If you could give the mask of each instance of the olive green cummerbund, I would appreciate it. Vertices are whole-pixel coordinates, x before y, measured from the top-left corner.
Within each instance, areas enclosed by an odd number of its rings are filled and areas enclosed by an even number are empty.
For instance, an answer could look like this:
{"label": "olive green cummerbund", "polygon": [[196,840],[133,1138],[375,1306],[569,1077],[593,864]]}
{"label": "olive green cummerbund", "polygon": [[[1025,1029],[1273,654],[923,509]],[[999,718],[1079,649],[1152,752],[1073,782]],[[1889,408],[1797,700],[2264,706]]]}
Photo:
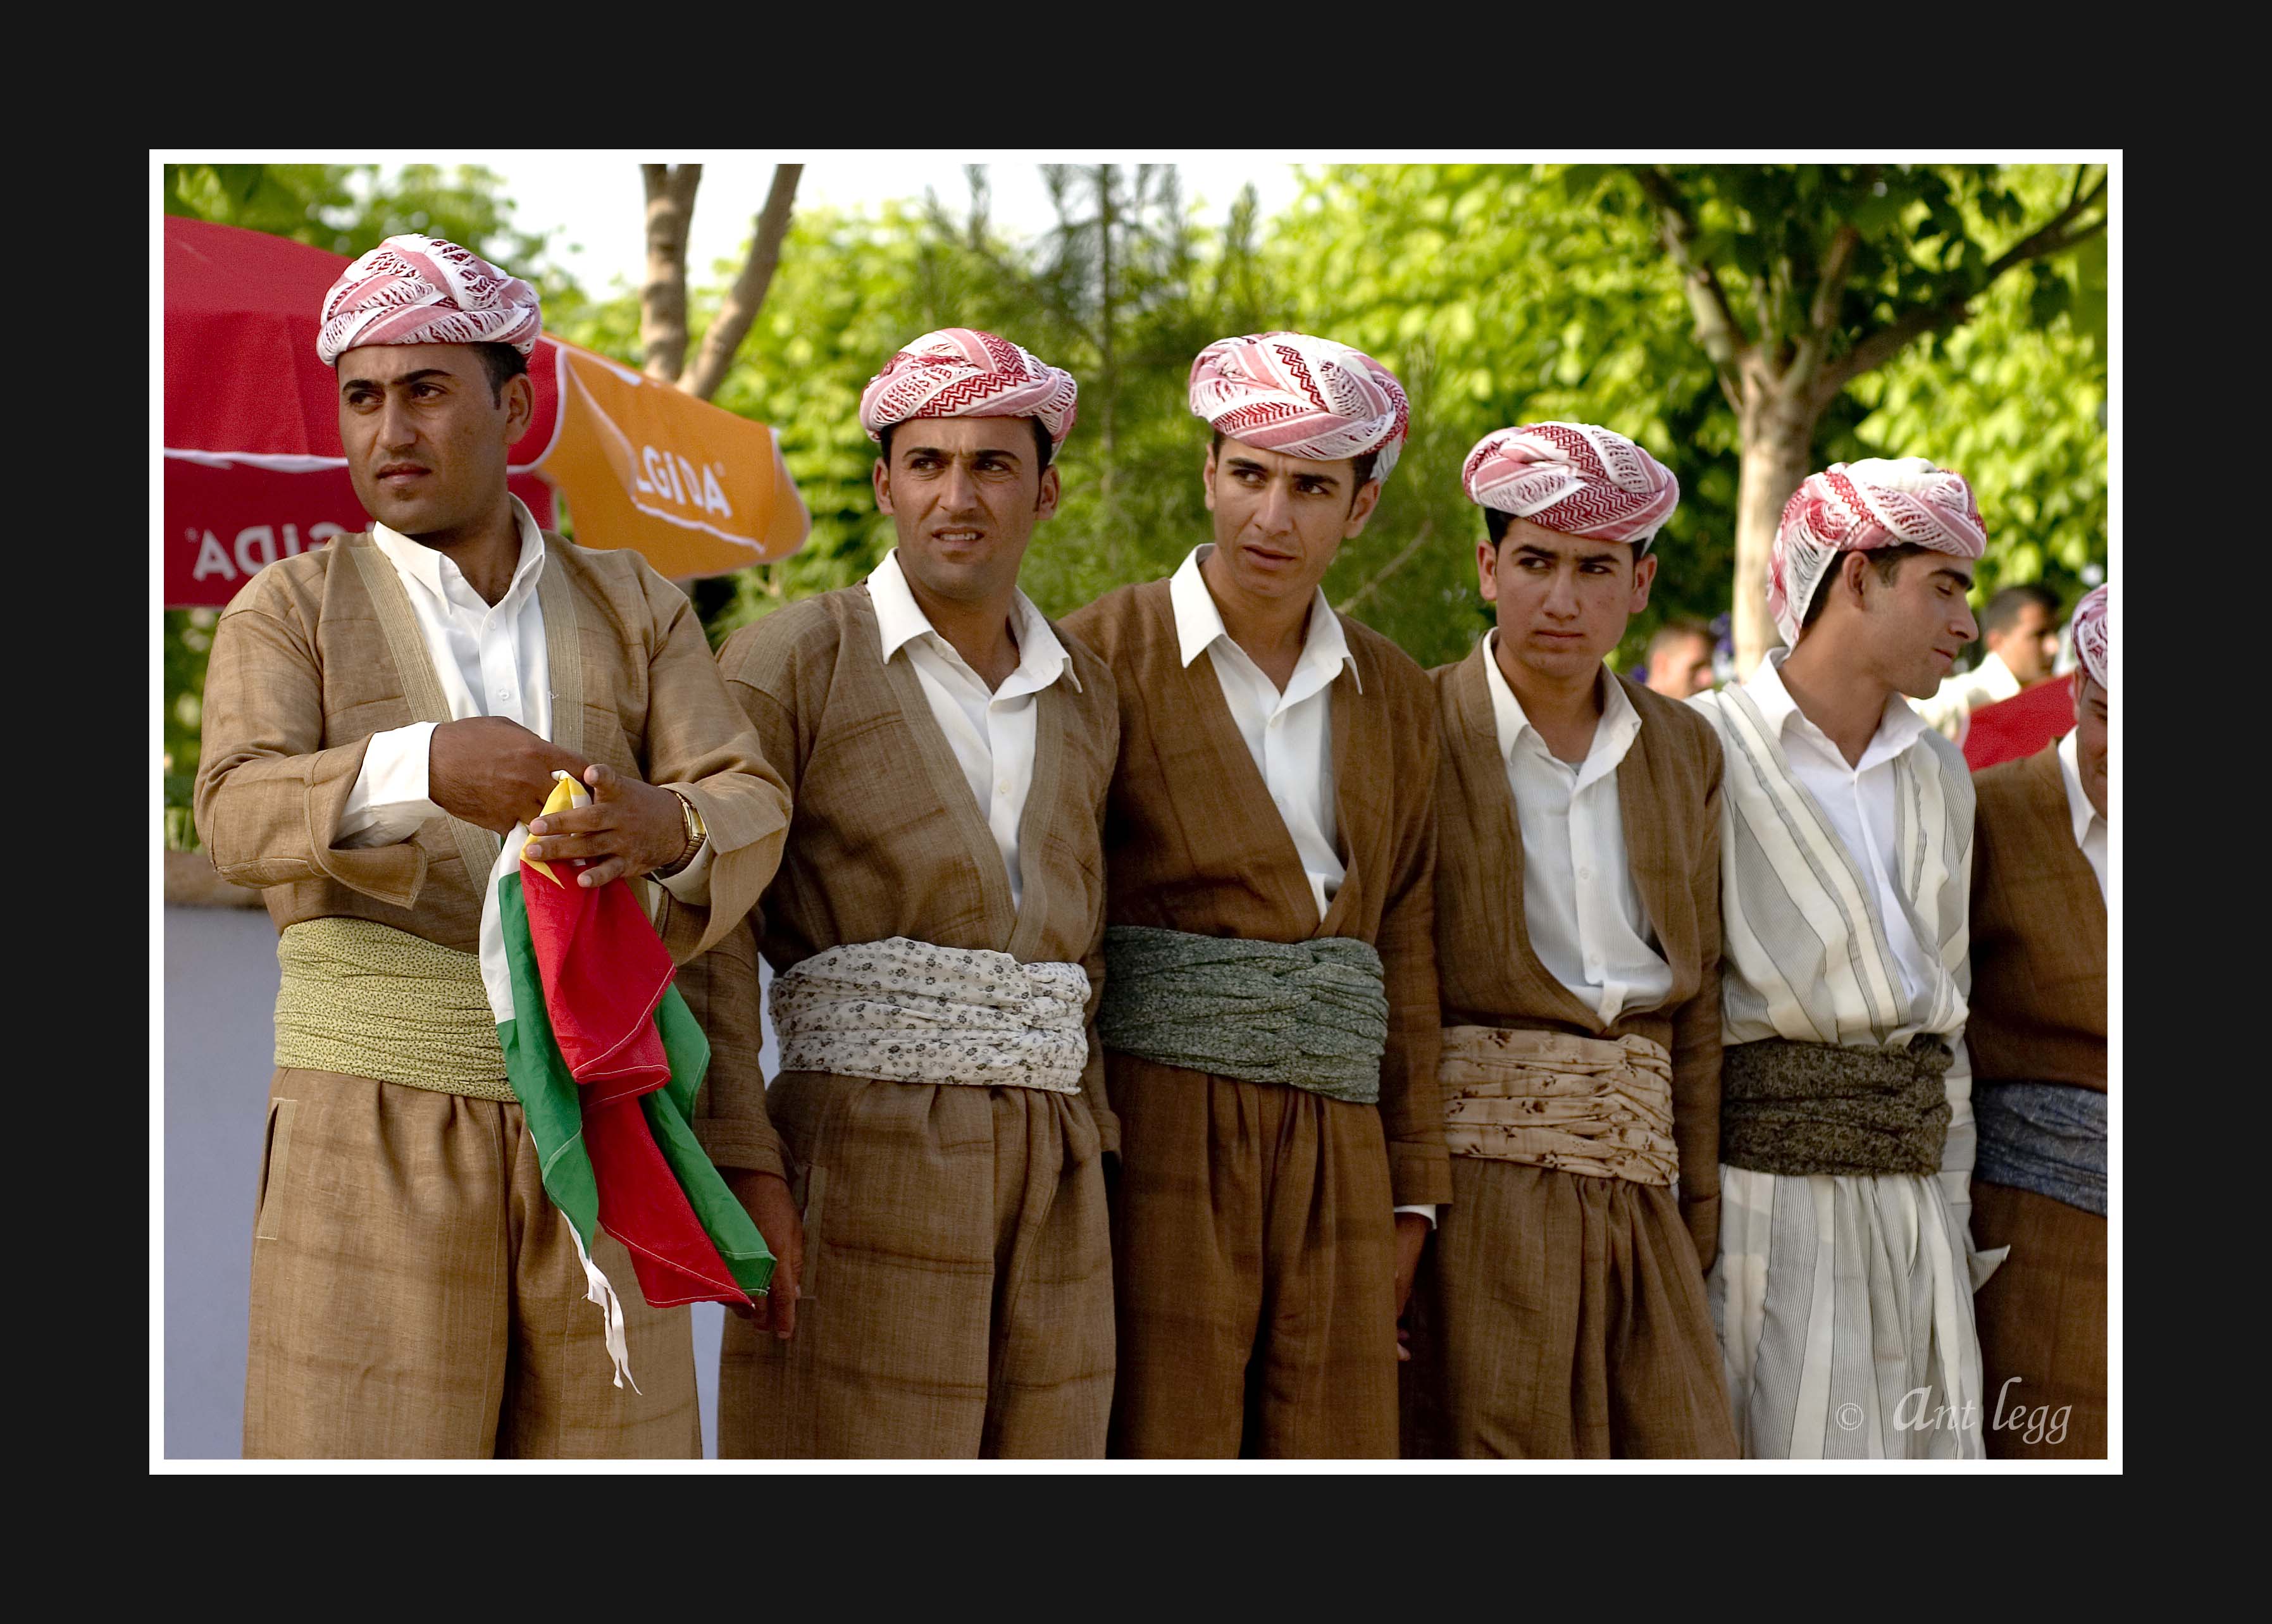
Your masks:
{"label": "olive green cummerbund", "polygon": [[1950,1045],[1936,1037],[1920,1034],[1904,1049],[1866,1049],[1774,1038],[1726,1047],[1723,1056],[1721,1162],[1732,1165],[1779,1175],[1936,1173],[1939,1169],[1950,1115],[1944,1079],[1954,1060]]}
{"label": "olive green cummerbund", "polygon": [[281,933],[277,949],[281,978],[275,1009],[275,1065],[368,1077],[419,1089],[509,1103],[515,1101],[477,957],[374,921],[339,917],[295,923]]}
{"label": "olive green cummerbund", "polygon": [[1159,1064],[1252,1081],[1290,1086],[1346,1103],[1377,1104],[1389,1016],[1382,962],[1371,945],[1351,938],[1326,937],[1289,943],[1213,937],[1152,927],[1110,926],[1104,934],[1107,971],[1097,1017],[1098,1037],[1103,1046]]}

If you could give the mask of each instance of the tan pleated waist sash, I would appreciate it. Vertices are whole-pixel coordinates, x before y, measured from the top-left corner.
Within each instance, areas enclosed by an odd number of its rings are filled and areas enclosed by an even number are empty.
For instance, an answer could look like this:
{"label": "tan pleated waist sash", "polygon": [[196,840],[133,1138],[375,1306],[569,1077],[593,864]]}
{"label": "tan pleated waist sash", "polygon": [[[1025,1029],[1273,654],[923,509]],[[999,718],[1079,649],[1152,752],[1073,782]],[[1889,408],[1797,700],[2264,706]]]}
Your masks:
{"label": "tan pleated waist sash", "polygon": [[478,958],[371,920],[327,917],[295,924],[281,932],[277,951],[281,977],[275,1008],[275,1062],[278,1066],[344,1074],[476,1098],[513,1103],[494,1012],[488,1000]]}
{"label": "tan pleated waist sash", "polygon": [[1454,1025],[1443,1029],[1439,1078],[1445,1099],[1446,1139],[1452,1154],[1528,1164],[1586,1176],[1618,1178],[1637,1183],[1670,1186],[1678,1172],[1672,1126],[1670,1057],[1663,1046],[1637,1034],[1612,1041],[1536,1029]]}

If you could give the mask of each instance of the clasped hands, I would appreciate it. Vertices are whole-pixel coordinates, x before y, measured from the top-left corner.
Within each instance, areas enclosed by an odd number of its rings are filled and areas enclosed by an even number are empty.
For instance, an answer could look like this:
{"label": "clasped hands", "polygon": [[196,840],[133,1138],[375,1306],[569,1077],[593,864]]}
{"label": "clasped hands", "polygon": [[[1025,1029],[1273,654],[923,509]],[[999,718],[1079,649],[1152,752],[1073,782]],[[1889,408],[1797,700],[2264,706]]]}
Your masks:
{"label": "clasped hands", "polygon": [[[501,834],[532,818],[527,857],[545,862],[590,861],[577,877],[579,887],[594,889],[618,878],[634,878],[673,864],[685,848],[685,823],[678,797],[601,764],[590,763],[505,717],[474,717],[438,724],[432,734],[429,759],[429,797],[448,813]],[[553,787],[555,770],[571,773],[591,791],[593,799],[585,806],[538,817]]]}

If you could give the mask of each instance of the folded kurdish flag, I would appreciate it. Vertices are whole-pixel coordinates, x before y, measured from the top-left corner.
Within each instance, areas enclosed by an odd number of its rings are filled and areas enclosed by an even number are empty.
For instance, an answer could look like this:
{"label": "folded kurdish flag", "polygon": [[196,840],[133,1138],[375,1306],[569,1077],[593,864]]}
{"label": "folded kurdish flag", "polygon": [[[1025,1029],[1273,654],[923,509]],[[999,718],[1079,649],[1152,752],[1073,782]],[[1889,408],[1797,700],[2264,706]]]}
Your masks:
{"label": "folded kurdish flag", "polygon": [[[522,824],[505,841],[485,896],[481,936],[481,966],[513,1089],[538,1151],[544,1190],[569,1222],[587,1276],[587,1298],[602,1308],[617,1387],[630,1374],[624,1319],[617,1292],[589,1255],[596,1225],[628,1249],[644,1299],[656,1308],[709,1300],[745,1303],[766,1291],[775,1263],[757,1228],[699,1145],[687,1120],[710,1057],[707,1041],[672,982],[675,968],[629,883],[620,879],[594,889],[575,883],[580,862],[555,865],[522,857],[529,832]],[[559,772],[545,814],[587,804],[590,794],[570,775]]]}

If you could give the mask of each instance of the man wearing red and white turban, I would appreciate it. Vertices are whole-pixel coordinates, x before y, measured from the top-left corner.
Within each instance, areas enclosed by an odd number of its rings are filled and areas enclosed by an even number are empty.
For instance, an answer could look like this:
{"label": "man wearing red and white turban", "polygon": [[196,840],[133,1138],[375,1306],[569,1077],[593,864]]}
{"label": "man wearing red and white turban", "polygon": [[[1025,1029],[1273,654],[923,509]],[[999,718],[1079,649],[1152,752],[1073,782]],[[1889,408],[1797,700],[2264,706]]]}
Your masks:
{"label": "man wearing red and white turban", "polygon": [[[534,412],[526,363],[542,327],[535,290],[457,244],[415,234],[391,238],[351,264],[324,299],[317,352],[336,375],[340,435],[370,528],[260,570],[222,613],[213,637],[196,805],[199,833],[222,875],[262,890],[280,933],[276,1056],[252,1265],[243,1452],[249,1456],[699,1456],[690,1316],[623,1291],[616,1311],[589,1306],[595,1276],[629,1283],[636,1272],[624,1244],[599,1232],[589,1249],[548,1194],[527,1114],[512,1088],[477,950],[497,918],[490,876],[503,835],[531,821],[530,858],[574,865],[586,888],[654,876],[655,929],[679,961],[724,937],[771,878],[788,821],[788,794],[727,694],[691,606],[634,552],[574,544],[544,531],[506,486],[508,458]],[[589,805],[542,819],[557,768],[591,789]],[[784,1184],[758,1221],[778,1244],[793,1216]],[[638,1387],[608,1380],[625,1340]]]}
{"label": "man wearing red and white turban", "polygon": [[1974,791],[1959,752],[1903,701],[1931,695],[1977,629],[1965,596],[1986,538],[1966,480],[1919,457],[1839,464],[1804,480],[1785,507],[1770,559],[1768,605],[1790,647],[1775,650],[1741,683],[1691,700],[1716,727],[1727,763],[1722,799],[1723,1025],[1720,1252],[1708,1284],[1738,1432],[1747,1456],[1977,1456],[1981,1454],[1980,1361],[1970,1297],[1997,1261],[1974,1252],[1968,1225],[1975,1136],[1964,1037]]}
{"label": "man wearing red and white turban", "polygon": [[1630,438],[1593,424],[1550,422],[1496,430],[1473,447],[1462,476],[1486,523],[1476,550],[1479,590],[1497,625],[1470,657],[1433,671],[1441,733],[1435,933],[1442,1012],[1440,1082],[1454,1192],[1414,1289],[1404,1418],[1407,1456],[1732,1457],[1737,1450],[1703,1281],[1718,1245],[1720,746],[1708,722],[1678,701],[1618,677],[1604,666],[1656,577],[1654,537],[1679,500],[1675,475]]}
{"label": "man wearing red and white turban", "polygon": [[1119,1349],[1113,1450],[1144,1456],[1388,1456],[1396,1453],[1396,1318],[1449,1174],[1435,1089],[1436,984],[1431,937],[1435,729],[1426,676],[1389,640],[1331,608],[1319,586],[1342,546],[1371,519],[1409,428],[1405,393],[1383,364],[1348,345],[1308,334],[1277,332],[1222,339],[1202,350],[1190,372],[1190,408],[1211,430],[1200,470],[1214,535],[1170,578],[1115,590],[1069,617],[1067,627],[1106,658],[1118,684],[1119,748],[1107,832],[1108,971],[1099,1027],[1124,1144],[1114,1220]]}
{"label": "man wearing red and white turban", "polygon": [[368,345],[499,343],[512,348],[526,359],[541,333],[540,302],[534,288],[447,240],[411,234],[391,237],[353,263],[326,295],[318,341],[318,357],[329,367],[348,351]]}
{"label": "man wearing red and white turban", "polygon": [[1979,1146],[1974,1187],[1973,1230],[1983,1246],[2009,1246],[2009,1258],[1979,1294],[1977,1306],[1990,1414],[1986,1453],[1997,1458],[2104,1458],[2107,1453],[2106,1147],[2108,954],[2110,587],[2104,584],[2085,596],[2072,617],[2074,730],[2053,745],[1975,775],[1977,815],[1972,892],[1970,1016],[1965,1033],[1973,1060]]}
{"label": "man wearing red and white turban", "polygon": [[[734,633],[718,655],[729,690],[791,782],[796,819],[779,874],[749,924],[696,968],[713,1042],[712,1115],[734,1128],[736,1165],[790,1177],[800,1195],[814,1299],[787,1342],[729,1321],[721,1349],[719,1448],[724,1458],[1102,1456],[1114,1369],[1112,1278],[1103,1158],[1119,1147],[1093,1029],[1104,902],[1101,830],[1117,730],[1111,677],[1096,656],[1050,623],[1017,587],[1021,559],[1060,494],[1056,454],[1076,422],[1076,380],[998,334],[953,327],[917,337],[886,363],[862,394],[861,423],[878,447],[873,488],[897,543],[863,582],[791,604]],[[759,956],[774,972],[769,996],[781,1060],[770,1089],[760,1067]]]}

